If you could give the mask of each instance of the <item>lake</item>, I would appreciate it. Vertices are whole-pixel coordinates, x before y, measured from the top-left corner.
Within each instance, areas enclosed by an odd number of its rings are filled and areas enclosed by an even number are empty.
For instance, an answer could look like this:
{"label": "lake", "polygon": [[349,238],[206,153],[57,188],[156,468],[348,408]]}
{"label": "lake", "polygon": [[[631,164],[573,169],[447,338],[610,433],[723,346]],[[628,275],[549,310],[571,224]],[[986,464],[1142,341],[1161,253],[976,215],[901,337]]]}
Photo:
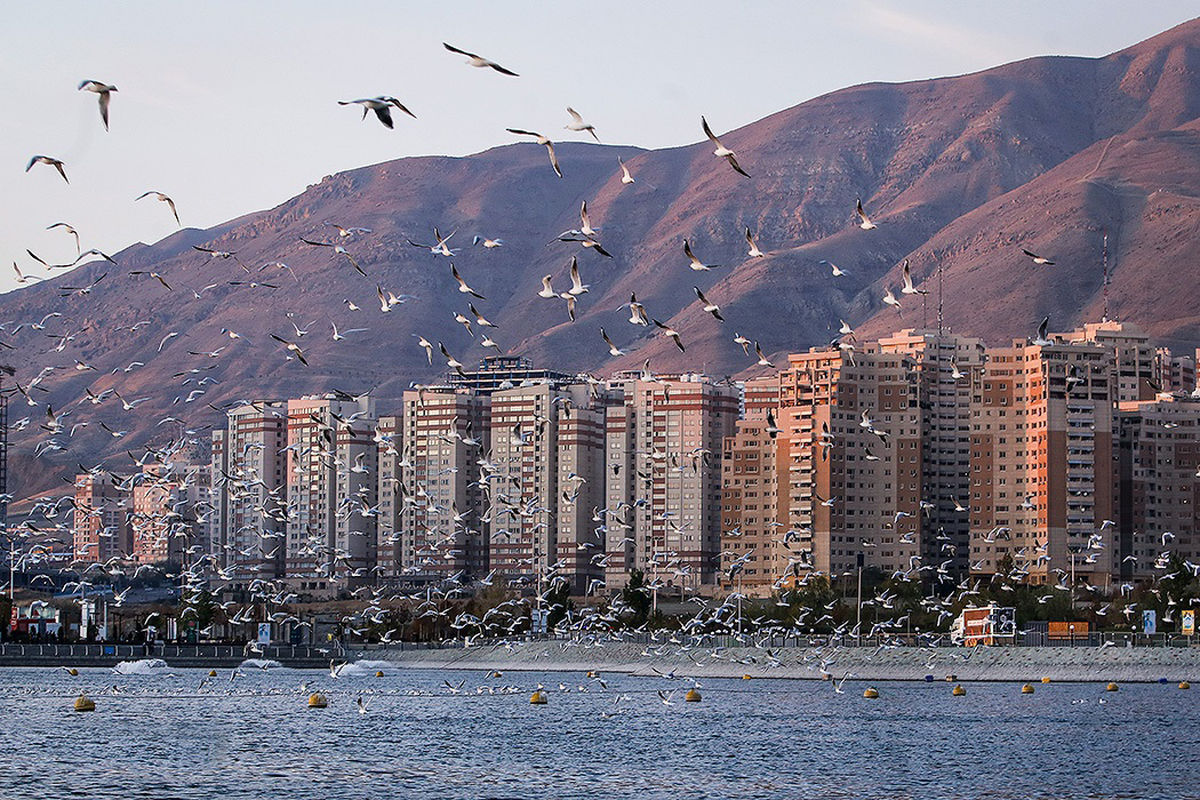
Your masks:
{"label": "lake", "polygon": [[[1173,684],[1126,684],[1117,692],[1104,692],[1101,684],[1037,684],[1035,694],[1023,696],[1017,683],[966,684],[967,696],[954,698],[947,683],[879,683],[880,699],[863,699],[865,684],[847,680],[841,695],[827,682],[709,679],[701,682],[702,703],[684,703],[687,681],[602,674],[604,685],[579,673],[507,672],[496,678],[481,672],[410,670],[364,661],[332,678],[328,671],[243,668],[231,682],[229,669],[208,680],[206,671],[130,665],[133,675],[98,669],[0,669],[0,798],[247,798],[744,798],[1200,798],[1200,689],[1182,692]],[[82,689],[97,703],[96,713],[76,714],[71,705]],[[307,696],[317,688],[328,696],[328,709],[308,709]],[[547,688],[548,704],[532,707],[528,697],[539,682]]]}

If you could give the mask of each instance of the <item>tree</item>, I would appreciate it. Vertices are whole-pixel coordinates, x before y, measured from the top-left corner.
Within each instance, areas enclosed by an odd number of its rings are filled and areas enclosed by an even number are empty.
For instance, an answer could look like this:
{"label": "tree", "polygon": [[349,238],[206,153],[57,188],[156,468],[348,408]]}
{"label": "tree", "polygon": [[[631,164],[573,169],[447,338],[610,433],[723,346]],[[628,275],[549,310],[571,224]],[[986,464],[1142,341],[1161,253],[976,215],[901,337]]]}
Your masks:
{"label": "tree", "polygon": [[629,627],[639,627],[648,621],[651,608],[651,602],[645,582],[645,573],[639,569],[634,569],[630,574],[629,580],[622,592],[622,599],[625,606],[633,611],[633,615],[628,621]]}

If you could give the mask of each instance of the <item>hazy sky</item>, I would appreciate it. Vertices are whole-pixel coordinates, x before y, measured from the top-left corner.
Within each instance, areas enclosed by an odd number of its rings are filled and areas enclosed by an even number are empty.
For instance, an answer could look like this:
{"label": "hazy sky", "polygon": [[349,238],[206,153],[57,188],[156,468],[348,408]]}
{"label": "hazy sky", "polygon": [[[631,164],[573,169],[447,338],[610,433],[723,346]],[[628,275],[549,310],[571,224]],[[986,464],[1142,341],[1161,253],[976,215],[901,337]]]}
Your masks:
{"label": "hazy sky", "polygon": [[[440,2],[155,2],[8,3],[5,8],[0,64],[5,90],[4,124],[0,128],[1,291],[14,287],[11,261],[38,275],[26,247],[51,261],[69,261],[76,255],[71,237],[45,227],[64,220],[78,228],[84,246],[114,252],[135,241],[154,242],[177,229],[165,204],[134,197],[153,188],[174,197],[184,226],[206,227],[254,210],[273,207],[334,172],[409,155],[466,154],[514,141],[504,127],[526,127],[560,138],[578,137],[563,129],[567,104],[583,112],[605,142],[660,147],[696,142],[702,112],[720,133],[835,89],[868,81],[902,81],[969,72],[1039,54],[1099,56],[1122,48],[1200,14],[1200,3],[1075,0],[989,3],[850,0],[834,3],[774,2]],[[335,101],[391,93],[420,118],[397,117],[394,131]],[[517,79],[470,67],[440,46],[443,40],[488,57],[521,74]],[[115,84],[109,133],[102,128],[94,94],[75,91],[85,77]],[[22,172],[34,153],[64,159],[70,186],[51,167]]]}

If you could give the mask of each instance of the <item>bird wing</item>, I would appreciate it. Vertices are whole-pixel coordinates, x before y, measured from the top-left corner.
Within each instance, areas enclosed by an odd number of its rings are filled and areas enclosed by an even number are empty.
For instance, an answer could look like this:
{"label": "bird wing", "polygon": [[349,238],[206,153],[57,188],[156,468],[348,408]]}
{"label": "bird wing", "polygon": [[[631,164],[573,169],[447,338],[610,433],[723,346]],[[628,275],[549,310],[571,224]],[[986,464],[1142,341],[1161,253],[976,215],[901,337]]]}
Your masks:
{"label": "bird wing", "polygon": [[704,116],[702,116],[702,128],[707,138],[713,142],[718,147],[722,146],[719,140],[713,133],[708,125]]}
{"label": "bird wing", "polygon": [[481,58],[477,55],[455,47],[447,43],[443,42],[444,48],[451,52],[473,58]]}

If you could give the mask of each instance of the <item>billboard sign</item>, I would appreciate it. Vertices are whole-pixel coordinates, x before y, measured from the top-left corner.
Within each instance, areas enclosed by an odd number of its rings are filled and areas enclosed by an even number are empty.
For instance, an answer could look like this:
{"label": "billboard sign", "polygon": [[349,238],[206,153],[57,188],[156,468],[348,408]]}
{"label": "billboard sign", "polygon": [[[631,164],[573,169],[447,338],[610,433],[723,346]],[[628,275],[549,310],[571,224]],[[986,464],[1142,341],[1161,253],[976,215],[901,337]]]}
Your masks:
{"label": "billboard sign", "polygon": [[269,645],[271,641],[271,622],[263,622],[258,624],[257,631],[257,643],[261,645]]}
{"label": "billboard sign", "polygon": [[1185,635],[1192,636],[1195,632],[1195,610],[1191,609],[1182,610],[1181,617],[1181,632]]}
{"label": "billboard sign", "polygon": [[1144,609],[1142,616],[1142,621],[1143,633],[1147,635],[1154,635],[1157,631],[1157,624],[1156,611],[1152,609]]}

